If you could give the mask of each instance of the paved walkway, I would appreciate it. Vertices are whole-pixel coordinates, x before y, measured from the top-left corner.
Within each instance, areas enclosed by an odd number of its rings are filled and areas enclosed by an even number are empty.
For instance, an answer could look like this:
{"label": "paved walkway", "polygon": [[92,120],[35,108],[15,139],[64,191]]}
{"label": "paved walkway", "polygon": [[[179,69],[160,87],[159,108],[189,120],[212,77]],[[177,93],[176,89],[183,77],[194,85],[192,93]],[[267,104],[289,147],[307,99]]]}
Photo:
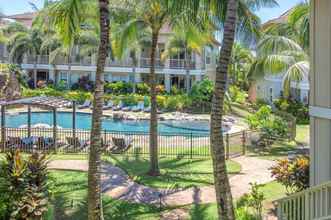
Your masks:
{"label": "paved walkway", "polygon": [[[173,206],[178,205],[183,205],[195,203],[204,203],[215,202],[215,194],[214,187],[212,186],[195,187],[182,190],[183,189],[157,189],[141,185],[131,180],[127,174],[121,169],[112,165],[107,163],[102,165],[102,186],[103,192],[113,198],[134,202],[153,204],[159,204],[160,200],[165,205]],[[234,198],[238,198],[249,191],[250,187],[249,183],[255,182],[259,184],[263,184],[272,181],[269,169],[275,162],[252,157],[240,157],[232,159],[241,165],[242,169],[240,173],[231,177],[230,182],[231,187]],[[88,171],[88,162],[79,160],[57,160],[50,163],[49,168],[54,169],[84,171]]]}

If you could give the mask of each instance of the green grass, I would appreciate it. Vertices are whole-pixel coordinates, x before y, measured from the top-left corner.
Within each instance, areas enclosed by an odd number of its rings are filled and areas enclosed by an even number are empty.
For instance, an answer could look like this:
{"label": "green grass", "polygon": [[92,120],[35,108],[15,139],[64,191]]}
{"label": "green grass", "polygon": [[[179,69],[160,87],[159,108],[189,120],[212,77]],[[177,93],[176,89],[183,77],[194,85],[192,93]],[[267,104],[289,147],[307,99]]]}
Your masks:
{"label": "green grass", "polygon": [[[82,172],[56,171],[52,171],[50,174],[51,179],[53,180],[52,189],[53,194],[52,205],[48,215],[49,220],[57,219],[62,220],[83,220],[87,219],[87,202],[86,198],[87,192],[87,174]],[[159,219],[159,209],[153,206],[141,204],[135,204],[117,200],[114,200],[107,196],[103,196],[103,202],[105,219],[119,220],[126,219],[130,220],[137,219],[149,219],[153,220]]]}
{"label": "green grass", "polygon": [[[152,177],[147,175],[149,167],[149,160],[145,158],[135,157],[131,157],[119,156],[115,157],[111,156],[113,157],[108,157],[107,161],[127,171],[128,175],[136,181],[144,185],[159,188],[167,188],[171,187],[178,188],[184,188],[196,186],[200,186],[213,184],[212,162],[211,159],[197,159],[191,160],[187,159],[165,158],[160,157],[159,162],[161,173],[160,177]],[[229,175],[239,173],[241,169],[240,164],[233,161],[227,161]]]}
{"label": "green grass", "polygon": [[263,192],[265,196],[265,201],[269,202],[272,201],[279,199],[285,196],[286,196],[286,191],[285,187],[281,184],[275,181],[273,181],[266,184],[261,185],[261,189],[260,187],[261,192]]}

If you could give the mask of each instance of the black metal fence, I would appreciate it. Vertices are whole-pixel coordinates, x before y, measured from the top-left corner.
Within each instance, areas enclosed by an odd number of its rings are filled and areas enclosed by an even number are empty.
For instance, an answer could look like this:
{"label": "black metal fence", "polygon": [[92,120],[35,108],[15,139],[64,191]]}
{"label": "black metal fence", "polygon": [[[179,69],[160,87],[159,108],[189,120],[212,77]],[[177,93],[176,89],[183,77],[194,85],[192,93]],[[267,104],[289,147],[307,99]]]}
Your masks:
{"label": "black metal fence", "polygon": [[[48,153],[84,154],[88,153],[90,146],[89,142],[90,134],[90,130],[78,130],[74,132],[70,129],[57,129],[55,142],[54,137],[54,129],[32,128],[30,134],[27,128],[4,128],[2,132],[4,132],[4,140],[1,140],[1,150],[5,151],[9,149],[15,148],[27,153],[36,150]],[[210,138],[208,133],[188,133],[184,134],[172,133],[161,133],[158,137],[158,154],[161,156],[178,157],[193,158],[204,158],[210,156]],[[149,133],[145,132],[129,132],[107,131],[103,131],[102,135],[103,153],[120,153],[130,155],[149,155]],[[252,131],[243,131],[238,133],[224,134],[224,140],[227,159],[245,154],[246,146],[251,144]],[[123,151],[114,152],[114,141],[123,140],[123,144],[128,144],[127,149],[124,145]]]}

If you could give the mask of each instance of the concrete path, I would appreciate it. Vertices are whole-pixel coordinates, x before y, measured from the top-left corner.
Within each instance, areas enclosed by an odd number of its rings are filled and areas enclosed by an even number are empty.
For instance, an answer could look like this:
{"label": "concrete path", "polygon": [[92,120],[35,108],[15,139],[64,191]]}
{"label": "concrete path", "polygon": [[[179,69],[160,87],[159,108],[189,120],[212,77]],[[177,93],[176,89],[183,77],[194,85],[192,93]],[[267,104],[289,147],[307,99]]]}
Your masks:
{"label": "concrete path", "polygon": [[[127,200],[125,201],[153,204],[158,204],[161,202],[165,205],[171,206],[191,204],[194,203],[206,203],[215,202],[215,194],[214,187],[212,186],[195,187],[182,190],[183,189],[157,189],[139,184],[131,180],[127,174],[120,168],[104,163],[102,166],[102,188],[104,193],[116,199]],[[240,157],[232,159],[241,165],[242,169],[240,173],[231,177],[230,182],[231,187],[234,198],[238,198],[249,191],[250,187],[249,183],[255,182],[259,184],[263,184],[272,181],[269,169],[276,162],[252,157]],[[86,172],[88,169],[88,161],[80,160],[58,160],[50,162],[49,167],[51,169],[82,171]]]}

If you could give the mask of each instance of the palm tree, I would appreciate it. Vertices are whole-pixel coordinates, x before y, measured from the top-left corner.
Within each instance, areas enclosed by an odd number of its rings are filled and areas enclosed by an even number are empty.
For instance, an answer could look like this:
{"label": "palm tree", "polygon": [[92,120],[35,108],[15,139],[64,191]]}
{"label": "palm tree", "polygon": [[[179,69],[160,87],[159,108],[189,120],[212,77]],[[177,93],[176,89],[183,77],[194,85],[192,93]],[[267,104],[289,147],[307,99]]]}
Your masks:
{"label": "palm tree", "polygon": [[304,79],[308,79],[309,67],[309,56],[308,52],[309,44],[309,3],[307,2],[298,5],[292,9],[286,21],[281,23],[272,23],[265,27],[264,34],[257,47],[257,59],[251,69],[252,76],[256,79],[262,77],[267,74],[283,74],[283,86],[284,96],[288,97],[290,93],[291,83],[293,82],[297,84]]}
{"label": "palm tree", "polygon": [[253,10],[265,6],[274,6],[277,2],[270,0],[262,0],[250,1],[238,0],[218,1],[214,0],[210,1],[194,0],[187,3],[177,3],[176,6],[177,10],[187,8],[195,15],[197,15],[200,8],[202,8],[207,16],[212,15],[212,19],[216,17],[223,27],[223,42],[220,50],[220,54],[218,66],[216,70],[216,75],[215,86],[212,103],[211,120],[211,147],[213,163],[215,189],[216,195],[219,219],[235,219],[231,191],[227,174],[225,161],[223,137],[222,130],[222,121],[224,110],[224,98],[226,90],[228,67],[230,62],[232,49],[234,41],[236,28],[243,32],[241,33],[251,33],[249,31],[253,31],[259,28],[251,28],[259,24],[251,21],[254,21],[256,17],[252,11]]}
{"label": "palm tree", "polygon": [[250,67],[254,61],[255,60],[253,55],[251,51],[243,46],[243,45],[239,43],[235,43],[232,50],[232,54],[229,69],[229,75],[231,79],[231,83],[236,85],[240,87],[240,88],[244,90],[248,90],[249,86],[249,82],[250,82],[248,73]]}
{"label": "palm tree", "polygon": [[128,34],[122,37],[126,37],[137,36],[138,31],[142,30],[146,30],[146,32],[151,32],[150,65],[149,83],[150,87],[151,106],[150,121],[150,136],[149,140],[150,156],[150,166],[149,175],[155,176],[160,174],[158,163],[158,131],[157,108],[156,95],[157,97],[156,84],[156,79],[155,68],[158,42],[159,38],[160,31],[163,26],[167,24],[171,26],[176,20],[177,22],[178,15],[176,16],[172,12],[170,7],[172,1],[164,0],[144,0],[142,1],[129,1],[134,3],[134,7],[130,8],[133,12],[133,15],[129,21],[124,25],[125,29],[124,28],[123,32]]}
{"label": "palm tree", "polygon": [[114,54],[118,59],[122,59],[129,54],[132,62],[132,70],[130,78],[130,82],[132,82],[133,86],[133,93],[137,92],[136,91],[136,78],[135,80],[137,65],[138,67],[138,56],[140,56],[142,49],[146,48],[151,46],[151,32],[145,29],[141,30],[137,33],[130,33],[134,35],[128,35],[126,26],[119,24],[118,27],[114,28],[112,48]]}
{"label": "palm tree", "polygon": [[40,50],[42,42],[42,38],[40,33],[39,30],[35,29],[30,29],[32,30],[21,31],[23,32],[17,32],[12,36],[10,37],[8,41],[9,57],[11,62],[20,63],[22,63],[24,55],[34,56],[34,86],[36,86],[36,82],[38,55],[40,54]]}
{"label": "palm tree", "polygon": [[191,60],[190,53],[192,57],[194,53],[202,55],[203,47],[209,45],[207,44],[212,44],[212,36],[209,34],[212,32],[206,31],[202,32],[196,25],[192,24],[184,24],[184,23],[174,28],[174,33],[167,42],[166,48],[163,54],[162,53],[162,58],[165,59],[178,54],[183,53],[185,58],[184,63],[184,67],[186,71],[186,92],[189,93],[190,91],[190,68]]}
{"label": "palm tree", "polygon": [[95,87],[93,103],[92,124],[91,135],[90,139],[91,141],[89,159],[88,182],[88,220],[96,220],[103,219],[101,192],[101,153],[102,149],[101,136],[101,124],[104,89],[104,69],[109,47],[109,32],[110,28],[109,11],[109,0],[101,0],[94,2],[83,0],[63,0],[53,5],[53,23],[62,37],[63,42],[67,45],[72,45],[73,41],[80,30],[83,23],[84,19],[93,17],[88,16],[91,12],[95,14],[94,7],[94,3],[98,3],[98,7],[100,35],[100,42],[98,51],[98,55]]}

